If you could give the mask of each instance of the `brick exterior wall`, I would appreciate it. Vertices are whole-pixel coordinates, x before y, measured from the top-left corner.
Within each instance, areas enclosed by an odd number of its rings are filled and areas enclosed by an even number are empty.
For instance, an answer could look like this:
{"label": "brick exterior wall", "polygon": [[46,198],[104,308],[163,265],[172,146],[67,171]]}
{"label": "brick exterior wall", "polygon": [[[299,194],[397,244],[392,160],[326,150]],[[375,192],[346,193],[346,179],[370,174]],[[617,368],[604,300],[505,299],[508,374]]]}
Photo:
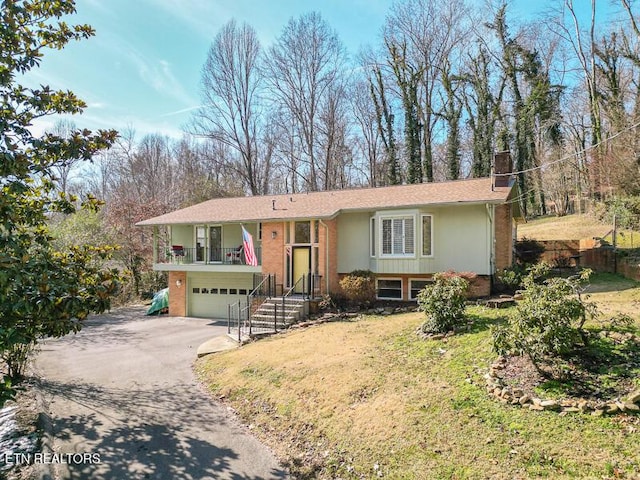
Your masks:
{"label": "brick exterior wall", "polygon": [[[285,234],[284,230],[285,222],[262,223],[262,274],[275,274],[277,284],[284,284],[286,278],[285,274],[284,255],[284,250]],[[273,239],[273,232],[276,232],[276,237]]]}
{"label": "brick exterior wall", "polygon": [[497,271],[511,266],[513,262],[513,244],[512,205],[510,204],[496,205],[494,221],[495,235],[495,267]]}
{"label": "brick exterior wall", "polygon": [[[262,229],[263,233],[262,244],[262,273],[267,274],[276,274],[278,284],[284,284],[286,277],[284,252],[285,240],[285,228],[286,222],[263,223]],[[318,227],[318,273],[322,276],[323,290],[325,292],[327,277],[329,281],[329,291],[336,291],[339,287],[339,280],[337,272],[337,220],[325,220]],[[276,239],[272,238],[272,232],[276,232]]]}
{"label": "brick exterior wall", "polygon": [[472,298],[485,297],[490,296],[491,292],[491,276],[478,275],[471,283],[467,296],[468,298]]}
{"label": "brick exterior wall", "polygon": [[[410,280],[428,280],[432,278],[432,274],[381,274],[376,277],[384,278],[402,279],[402,300],[406,301],[410,300]],[[491,290],[491,276],[479,275],[472,281],[467,294],[467,298],[474,298],[490,296]],[[340,274],[338,280],[349,274]],[[343,293],[339,288],[332,291]]]}
{"label": "brick exterior wall", "polygon": [[[323,286],[326,290],[326,279],[329,278],[328,293],[340,291],[339,282],[340,278],[337,269],[337,244],[338,238],[337,219],[325,220],[320,224],[318,244],[319,244],[319,272],[322,276]],[[327,261],[327,253],[328,255],[328,264]]]}
{"label": "brick exterior wall", "polygon": [[[580,240],[550,240],[548,241],[537,241],[544,246],[545,250],[541,256],[541,260],[553,265],[557,264],[561,259],[565,259],[569,260],[573,257],[574,258],[580,255]],[[575,260],[570,263],[575,263]]]}
{"label": "brick exterior wall", "polygon": [[[180,271],[170,271],[168,279],[169,287],[169,316],[186,316],[186,295],[187,289],[186,272]],[[180,286],[175,283],[178,281],[182,282]]]}

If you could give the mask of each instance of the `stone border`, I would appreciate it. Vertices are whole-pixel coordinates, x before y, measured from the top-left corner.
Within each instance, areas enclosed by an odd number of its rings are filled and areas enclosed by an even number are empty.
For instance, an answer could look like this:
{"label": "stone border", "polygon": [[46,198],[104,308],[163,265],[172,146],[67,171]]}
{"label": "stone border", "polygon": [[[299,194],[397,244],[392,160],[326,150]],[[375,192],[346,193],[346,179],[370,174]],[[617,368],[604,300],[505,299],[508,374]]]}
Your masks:
{"label": "stone border", "polygon": [[544,399],[529,396],[520,389],[505,385],[503,380],[498,373],[506,367],[507,359],[500,356],[490,367],[489,372],[484,375],[486,382],[486,389],[488,393],[502,403],[528,408],[535,411],[552,411],[557,412],[561,415],[566,415],[570,413],[589,413],[594,416],[600,416],[621,413],[640,413],[640,389],[636,389],[625,398],[617,398],[607,401],[597,401],[582,399],[566,399],[562,400]]}

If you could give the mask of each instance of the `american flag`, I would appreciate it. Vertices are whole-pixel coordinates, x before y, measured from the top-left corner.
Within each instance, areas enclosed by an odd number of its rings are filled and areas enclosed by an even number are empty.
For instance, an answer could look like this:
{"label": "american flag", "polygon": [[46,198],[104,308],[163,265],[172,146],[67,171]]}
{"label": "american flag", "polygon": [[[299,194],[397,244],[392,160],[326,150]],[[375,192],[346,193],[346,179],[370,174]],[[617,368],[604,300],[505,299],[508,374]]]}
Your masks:
{"label": "american flag", "polygon": [[245,230],[244,226],[242,226],[243,245],[244,249],[246,264],[252,266],[257,266],[258,263],[254,248],[252,236]]}

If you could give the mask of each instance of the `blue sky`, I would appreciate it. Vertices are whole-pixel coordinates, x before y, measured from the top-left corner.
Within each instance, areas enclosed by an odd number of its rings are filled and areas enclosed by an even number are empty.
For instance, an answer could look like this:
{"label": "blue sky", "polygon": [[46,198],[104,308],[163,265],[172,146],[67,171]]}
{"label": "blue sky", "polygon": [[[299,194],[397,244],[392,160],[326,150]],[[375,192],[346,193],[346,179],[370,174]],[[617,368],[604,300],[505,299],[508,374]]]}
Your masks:
{"label": "blue sky", "polygon": [[[337,32],[350,54],[356,54],[361,46],[377,43],[380,31],[393,0],[104,0],[77,0],[77,14],[68,20],[72,23],[89,23],[97,32],[91,39],[71,43],[63,51],[47,51],[41,67],[30,74],[29,83],[35,82],[73,91],[89,105],[82,116],[71,117],[78,127],[123,129],[132,126],[138,135],[155,132],[178,138],[192,111],[199,105],[200,74],[211,42],[221,26],[232,18],[252,25],[257,31],[263,46],[267,47],[279,34],[289,18],[311,11],[318,11]],[[543,2],[531,0],[515,0],[513,13],[518,17],[532,16]],[[51,128],[56,119],[50,116],[35,124],[36,133]],[[589,0],[575,0],[588,8]]]}

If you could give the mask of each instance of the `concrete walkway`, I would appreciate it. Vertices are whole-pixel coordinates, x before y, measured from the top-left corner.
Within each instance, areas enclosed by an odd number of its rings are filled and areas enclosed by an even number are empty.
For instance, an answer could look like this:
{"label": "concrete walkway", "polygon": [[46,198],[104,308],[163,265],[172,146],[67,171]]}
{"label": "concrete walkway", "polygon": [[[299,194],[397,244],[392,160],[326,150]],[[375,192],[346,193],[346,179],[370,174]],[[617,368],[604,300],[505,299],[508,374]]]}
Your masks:
{"label": "concrete walkway", "polygon": [[47,409],[52,419],[55,451],[61,453],[80,453],[74,459],[84,458],[76,464],[55,464],[56,478],[93,479],[279,479],[288,477],[270,451],[256,440],[225,407],[218,404],[201,388],[193,374],[191,366],[196,357],[197,347],[207,339],[226,336],[226,326],[199,319],[144,316],[144,307],[115,310],[112,314],[92,318],[80,333],[44,343],[35,363]]}
{"label": "concrete walkway", "polygon": [[221,352],[232,349],[238,348],[239,345],[238,342],[233,340],[226,333],[222,335],[218,335],[206,341],[199,346],[197,350],[197,356],[199,357],[210,354],[215,353]]}

